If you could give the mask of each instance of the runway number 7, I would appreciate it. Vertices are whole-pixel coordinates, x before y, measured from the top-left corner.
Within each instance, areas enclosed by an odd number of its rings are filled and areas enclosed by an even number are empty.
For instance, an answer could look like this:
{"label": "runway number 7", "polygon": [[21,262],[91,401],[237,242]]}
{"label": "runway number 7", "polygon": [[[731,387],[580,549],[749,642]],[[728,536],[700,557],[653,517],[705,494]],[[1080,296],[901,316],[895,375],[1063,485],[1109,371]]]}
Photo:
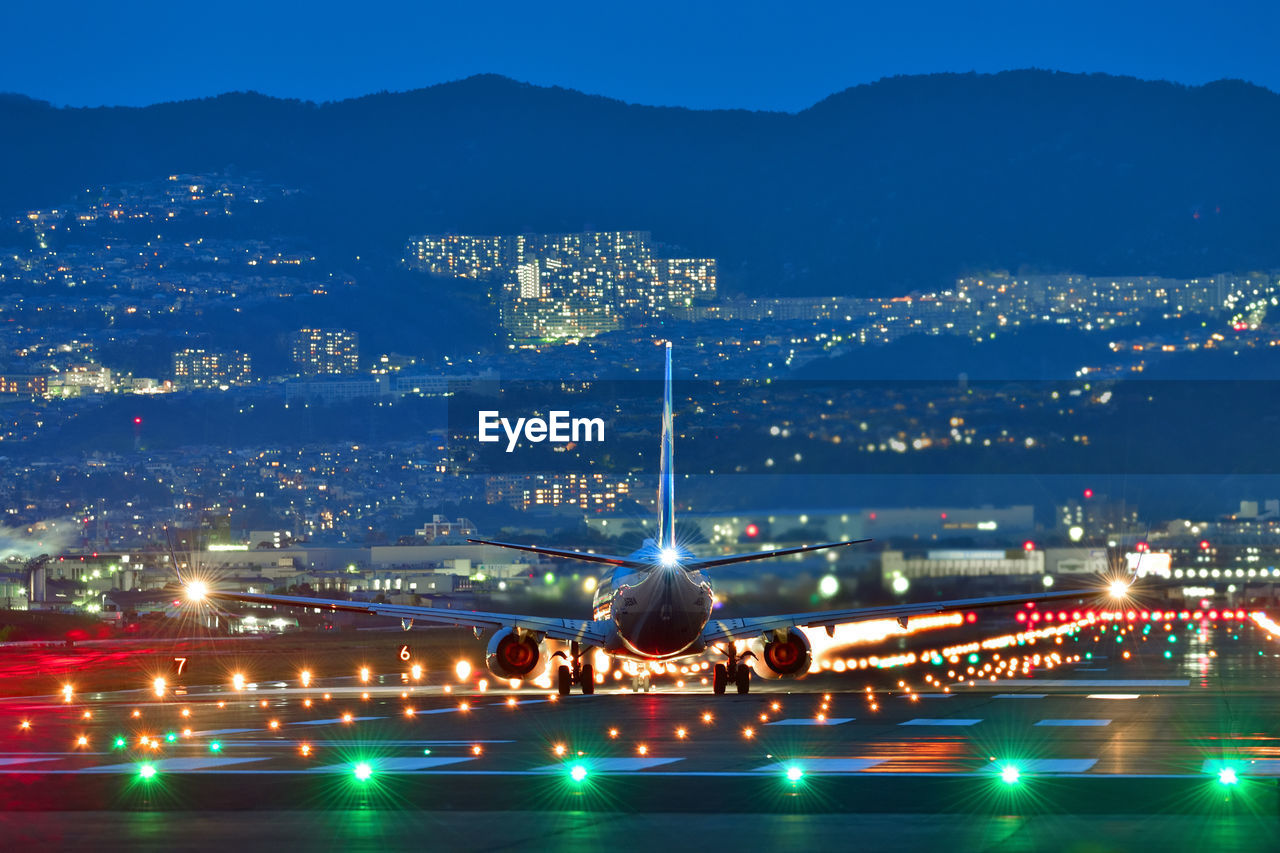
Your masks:
{"label": "runway number 7", "polygon": [[173,674],[180,676],[183,674],[188,658],[184,657],[173,657]]}

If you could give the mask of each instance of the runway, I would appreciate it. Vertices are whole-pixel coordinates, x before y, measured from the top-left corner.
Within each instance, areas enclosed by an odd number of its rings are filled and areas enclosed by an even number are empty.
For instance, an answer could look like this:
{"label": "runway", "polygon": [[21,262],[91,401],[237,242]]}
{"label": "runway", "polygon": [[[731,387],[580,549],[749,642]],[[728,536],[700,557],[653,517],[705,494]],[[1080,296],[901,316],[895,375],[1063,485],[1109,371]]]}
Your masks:
{"label": "runway", "polygon": [[[614,690],[562,698],[539,690],[477,690],[477,680],[448,684],[445,673],[416,682],[398,675],[319,679],[306,688],[292,682],[199,686],[159,699],[142,691],[0,700],[0,828],[71,845],[87,826],[121,839],[142,827],[211,826],[256,850],[285,825],[310,838],[343,837],[353,847],[406,843],[428,814],[437,830],[492,849],[535,831],[614,839],[611,826],[644,827],[644,834],[606,842],[628,850],[661,828],[648,815],[678,815],[664,821],[763,840],[781,824],[815,843],[832,843],[837,826],[856,831],[870,845],[904,838],[944,840],[958,827],[970,827],[976,845],[1065,841],[1081,825],[1110,825],[1164,836],[1174,850],[1192,838],[1228,850],[1280,844],[1280,721],[1275,712],[1280,686],[1280,645],[1254,623],[1194,624],[1180,643],[1117,644],[1083,635],[1058,648],[1074,660],[1030,678],[960,681],[922,680],[949,667],[904,668],[898,681],[857,672],[820,674],[801,681],[755,681],[751,695],[712,696],[706,687],[659,682],[653,694]],[[361,815],[382,815],[382,822],[361,827]]]}

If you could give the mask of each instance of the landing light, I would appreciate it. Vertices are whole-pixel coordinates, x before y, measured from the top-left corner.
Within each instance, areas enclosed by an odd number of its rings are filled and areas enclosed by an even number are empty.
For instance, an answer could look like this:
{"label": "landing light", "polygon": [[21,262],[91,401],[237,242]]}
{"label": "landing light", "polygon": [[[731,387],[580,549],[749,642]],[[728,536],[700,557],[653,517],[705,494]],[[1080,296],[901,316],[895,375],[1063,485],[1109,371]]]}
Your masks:
{"label": "landing light", "polygon": [[662,565],[667,568],[671,568],[677,565],[678,559],[678,552],[673,548],[663,548],[660,553],[660,560]]}
{"label": "landing light", "polygon": [[204,600],[208,593],[208,588],[205,583],[198,581],[194,581],[186,585],[186,592],[187,598],[191,601],[196,602]]}
{"label": "landing light", "polygon": [[1110,594],[1113,598],[1123,598],[1127,596],[1129,589],[1129,584],[1122,580],[1116,580],[1111,583],[1109,588]]}

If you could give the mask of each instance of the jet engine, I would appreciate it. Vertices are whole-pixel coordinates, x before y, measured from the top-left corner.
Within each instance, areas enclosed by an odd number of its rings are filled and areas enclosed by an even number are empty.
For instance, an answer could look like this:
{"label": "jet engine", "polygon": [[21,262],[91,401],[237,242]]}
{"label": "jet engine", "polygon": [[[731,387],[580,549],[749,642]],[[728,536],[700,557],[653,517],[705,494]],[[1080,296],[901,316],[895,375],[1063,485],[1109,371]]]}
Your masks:
{"label": "jet engine", "polygon": [[486,655],[486,666],[495,677],[503,679],[532,679],[540,675],[547,663],[546,649],[537,634],[509,629],[504,629],[495,634],[489,642]]}
{"label": "jet engine", "polygon": [[784,635],[780,632],[773,632],[762,637],[752,644],[755,659],[758,663],[754,668],[761,677],[772,678],[801,677],[808,673],[812,659],[810,642],[800,630],[792,629]]}

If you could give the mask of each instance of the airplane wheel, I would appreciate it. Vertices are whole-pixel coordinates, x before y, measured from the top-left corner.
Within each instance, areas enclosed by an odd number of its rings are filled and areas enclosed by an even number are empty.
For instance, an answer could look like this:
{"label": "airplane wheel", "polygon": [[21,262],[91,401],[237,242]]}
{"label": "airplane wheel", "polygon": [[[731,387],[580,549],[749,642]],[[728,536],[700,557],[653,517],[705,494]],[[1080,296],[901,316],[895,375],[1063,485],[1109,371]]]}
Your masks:
{"label": "airplane wheel", "polygon": [[592,665],[585,665],[581,667],[580,680],[581,692],[585,695],[593,695],[595,687],[594,672]]}
{"label": "airplane wheel", "polygon": [[727,667],[723,664],[717,664],[714,665],[713,676],[713,692],[717,695],[723,695],[726,691],[728,678],[727,673]]}
{"label": "airplane wheel", "polygon": [[572,682],[572,678],[570,670],[568,666],[562,665],[558,667],[558,689],[559,695],[564,696],[570,695]]}
{"label": "airplane wheel", "polygon": [[736,681],[737,694],[748,694],[750,689],[751,675],[751,670],[749,666],[739,664],[737,670],[735,682]]}

